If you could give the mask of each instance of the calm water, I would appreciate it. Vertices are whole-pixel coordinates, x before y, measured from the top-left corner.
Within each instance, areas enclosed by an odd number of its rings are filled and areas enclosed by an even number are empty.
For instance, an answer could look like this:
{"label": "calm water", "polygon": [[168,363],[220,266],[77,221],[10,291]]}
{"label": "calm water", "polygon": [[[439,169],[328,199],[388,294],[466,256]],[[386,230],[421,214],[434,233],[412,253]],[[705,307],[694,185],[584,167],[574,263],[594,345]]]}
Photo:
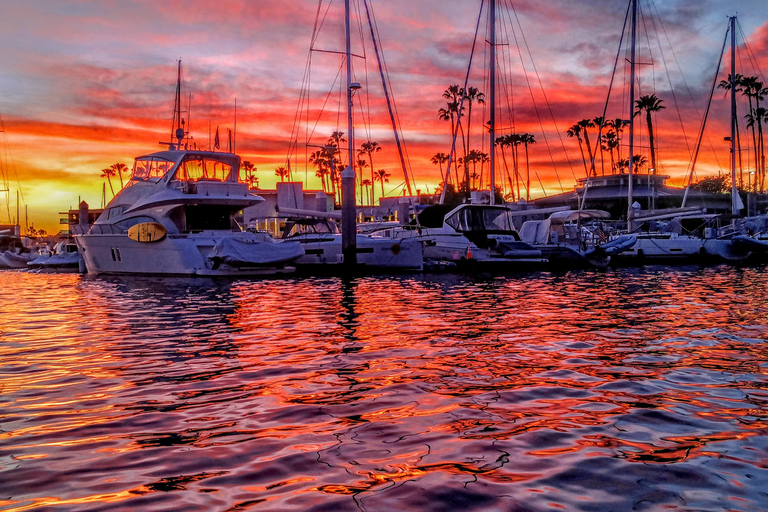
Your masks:
{"label": "calm water", "polygon": [[364,278],[346,282],[335,278],[225,281],[135,278],[125,279],[0,272],[0,510],[299,511],[721,510],[768,511],[768,269],[658,268],[513,277],[415,276]]}

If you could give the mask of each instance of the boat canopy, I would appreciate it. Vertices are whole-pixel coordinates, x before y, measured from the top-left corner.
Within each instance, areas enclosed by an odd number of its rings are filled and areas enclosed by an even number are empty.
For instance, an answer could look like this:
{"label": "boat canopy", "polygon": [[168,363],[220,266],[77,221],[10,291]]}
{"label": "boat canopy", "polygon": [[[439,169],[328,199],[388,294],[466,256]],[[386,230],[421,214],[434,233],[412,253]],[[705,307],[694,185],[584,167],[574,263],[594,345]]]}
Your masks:
{"label": "boat canopy", "polygon": [[579,237],[578,229],[573,226],[566,226],[567,223],[579,220],[586,220],[605,219],[610,218],[610,213],[600,210],[566,210],[552,213],[547,219],[541,220],[532,220],[524,222],[520,230],[521,239],[525,242],[531,244],[545,244],[563,242],[567,240],[575,240]]}
{"label": "boat canopy", "polygon": [[444,222],[459,232],[473,232],[506,233],[515,231],[511,211],[505,207],[499,207],[483,205],[462,205],[447,215]]}

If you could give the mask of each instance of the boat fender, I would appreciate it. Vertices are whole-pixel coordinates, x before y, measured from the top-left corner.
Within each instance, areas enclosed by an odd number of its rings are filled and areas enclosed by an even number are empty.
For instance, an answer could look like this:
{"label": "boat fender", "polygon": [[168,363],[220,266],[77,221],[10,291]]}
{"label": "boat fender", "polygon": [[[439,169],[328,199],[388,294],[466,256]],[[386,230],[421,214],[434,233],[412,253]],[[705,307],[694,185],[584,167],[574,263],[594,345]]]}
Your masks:
{"label": "boat fender", "polygon": [[400,253],[401,249],[401,247],[399,243],[393,243],[390,248],[391,252],[395,255],[397,255]]}

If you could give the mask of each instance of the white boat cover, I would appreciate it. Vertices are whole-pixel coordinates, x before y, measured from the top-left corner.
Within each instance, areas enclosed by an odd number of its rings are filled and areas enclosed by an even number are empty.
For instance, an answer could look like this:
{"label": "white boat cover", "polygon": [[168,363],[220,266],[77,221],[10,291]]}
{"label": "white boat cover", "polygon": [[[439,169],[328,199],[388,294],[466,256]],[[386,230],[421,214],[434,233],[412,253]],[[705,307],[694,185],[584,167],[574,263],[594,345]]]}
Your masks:
{"label": "white boat cover", "polygon": [[304,255],[304,250],[300,242],[286,242],[264,241],[231,237],[224,237],[213,248],[208,258],[216,263],[223,263],[233,267],[264,266],[277,265],[290,262]]}

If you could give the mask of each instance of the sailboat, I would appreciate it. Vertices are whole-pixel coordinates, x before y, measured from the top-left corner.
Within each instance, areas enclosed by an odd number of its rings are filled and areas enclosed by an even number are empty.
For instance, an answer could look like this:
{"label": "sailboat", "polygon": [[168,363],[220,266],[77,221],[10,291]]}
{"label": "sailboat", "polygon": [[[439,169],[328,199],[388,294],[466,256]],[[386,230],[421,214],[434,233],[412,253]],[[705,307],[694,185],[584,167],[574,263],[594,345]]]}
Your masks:
{"label": "sailboat", "polygon": [[[732,239],[735,232],[725,227],[714,225],[719,216],[685,209],[656,212],[652,211],[644,215],[640,213],[639,204],[634,201],[633,188],[637,181],[633,175],[634,161],[634,115],[630,114],[629,129],[629,148],[627,186],[627,231],[637,237],[636,244],[614,257],[613,264],[622,265],[644,264],[649,262],[682,263],[717,261],[740,261],[747,258],[751,253],[741,245],[734,244]],[[629,98],[630,113],[635,108],[637,0],[630,0],[631,22],[630,77]],[[735,188],[735,148],[732,148],[731,168],[733,177],[733,215],[739,215],[739,208],[737,202],[738,194]],[[642,227],[667,219],[672,219],[661,231]],[[734,88],[732,83],[732,101],[735,110]],[[732,127],[735,127],[735,112],[732,112]],[[731,134],[732,145],[736,134]],[[732,71],[731,81],[734,75]]]}
{"label": "sailboat", "polygon": [[[347,272],[376,270],[381,271],[401,270],[406,271],[419,271],[423,269],[422,241],[411,238],[393,238],[372,234],[359,233],[357,228],[356,177],[353,166],[355,161],[355,133],[353,119],[353,98],[361,88],[360,83],[353,81],[350,21],[350,0],[344,0],[345,44],[346,86],[347,142],[348,146],[347,166],[341,173],[341,212],[328,213],[294,209],[290,211],[282,239],[301,244],[305,254],[295,260],[295,264],[298,269],[313,271],[342,271]],[[377,57],[379,52],[373,29],[371,33]],[[369,8],[367,1],[363,0],[367,13]],[[395,136],[399,149],[400,143],[395,129]],[[406,172],[406,183],[410,186]],[[289,210],[280,208],[281,213]],[[384,90],[387,96],[386,84]]]}
{"label": "sailboat", "polygon": [[262,202],[263,198],[250,192],[247,184],[239,181],[240,157],[232,153],[190,150],[185,139],[189,134],[184,129],[180,111],[181,65],[179,61],[175,103],[174,124],[168,150],[139,156],[135,160],[131,176],[127,184],[109,203],[93,225],[87,226],[87,205],[81,204],[80,220],[85,222],[73,235],[89,273],[185,275],[219,276],[266,275],[292,272],[295,268],[287,266],[305,253],[299,242],[277,242],[265,233],[244,232],[235,217],[243,208]]}

